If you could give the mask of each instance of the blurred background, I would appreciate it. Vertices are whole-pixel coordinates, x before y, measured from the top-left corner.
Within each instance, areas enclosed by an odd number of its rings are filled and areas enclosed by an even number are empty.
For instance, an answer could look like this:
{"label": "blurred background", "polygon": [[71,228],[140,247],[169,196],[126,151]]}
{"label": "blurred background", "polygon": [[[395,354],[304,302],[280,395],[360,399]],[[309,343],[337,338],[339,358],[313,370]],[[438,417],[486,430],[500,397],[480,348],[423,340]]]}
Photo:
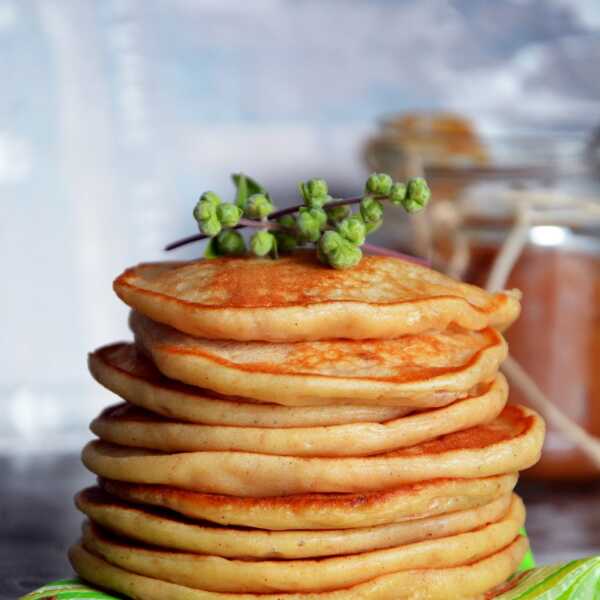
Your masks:
{"label": "blurred background", "polygon": [[[230,173],[242,171],[264,183],[280,207],[295,201],[297,181],[311,177],[325,177],[335,193],[358,193],[371,169],[388,170],[398,177],[426,173],[438,204],[427,222],[400,220],[379,240],[393,248],[427,255],[439,268],[484,284],[493,260],[513,224],[520,205],[560,207],[561,214],[531,228],[511,281],[523,289],[529,308],[512,340],[521,361],[541,387],[592,433],[600,434],[600,240],[596,226],[600,173],[600,3],[596,0],[473,0],[469,1],[313,0],[0,0],[0,255],[2,259],[0,378],[0,453],[23,457],[10,463],[17,472],[27,457],[73,452],[81,448],[90,418],[115,398],[92,382],[86,370],[86,352],[102,344],[129,337],[125,309],[111,291],[112,280],[124,267],[142,261],[165,259],[164,244],[196,231],[190,212],[199,194],[208,189],[231,195]],[[543,476],[569,476],[575,465],[584,464],[576,478],[595,478],[598,473],[565,441],[551,433],[548,452],[556,455]],[[200,257],[202,246],[194,244],[173,252],[171,258]]]}
{"label": "blurred background", "polygon": [[[128,336],[125,309],[111,293],[111,280],[128,264],[165,258],[164,244],[195,231],[190,212],[198,195],[207,188],[231,194],[230,172],[243,171],[261,180],[281,206],[296,199],[296,183],[306,177],[326,177],[336,193],[359,191],[369,169],[398,160],[375,145],[365,160],[366,145],[390,130],[390,116],[429,113],[435,122],[403,123],[417,154],[423,149],[438,167],[471,166],[547,167],[549,161],[572,160],[600,122],[600,4],[595,0],[444,1],[256,0],[250,3],[222,0],[0,0],[0,248],[4,279],[0,303],[3,320],[0,349],[0,451],[19,452],[80,447],[89,420],[110,397],[91,382],[85,368],[86,353],[98,345]],[[199,257],[202,248],[195,245],[174,252],[172,258]],[[434,118],[443,110],[464,118],[464,122],[437,123]],[[386,243],[400,245],[408,238],[399,233]],[[466,137],[466,151],[451,147]],[[502,172],[502,183],[512,184],[510,173]],[[402,122],[395,129],[402,142]]]}

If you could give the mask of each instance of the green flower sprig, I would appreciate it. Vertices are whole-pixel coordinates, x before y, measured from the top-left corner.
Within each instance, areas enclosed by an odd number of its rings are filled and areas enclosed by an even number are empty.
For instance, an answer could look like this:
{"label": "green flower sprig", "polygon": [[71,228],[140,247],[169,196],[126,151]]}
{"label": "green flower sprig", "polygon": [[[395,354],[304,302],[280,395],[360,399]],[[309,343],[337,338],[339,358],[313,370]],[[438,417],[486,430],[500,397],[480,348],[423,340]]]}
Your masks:
{"label": "green flower sprig", "polygon": [[373,173],[367,179],[363,195],[344,199],[332,199],[327,184],[322,178],[299,183],[299,190],[303,203],[277,211],[267,191],[256,181],[242,174],[232,176],[237,191],[233,202],[223,202],[218,195],[210,191],[203,193],[194,208],[193,214],[201,233],[170,244],[165,249],[170,250],[200,239],[210,239],[204,255],[210,258],[220,256],[241,256],[248,252],[245,239],[238,230],[245,227],[257,229],[249,238],[249,251],[256,256],[277,258],[281,254],[309,244],[315,244],[318,258],[324,263],[338,269],[350,268],[359,263],[362,257],[361,247],[381,253],[386,251],[366,243],[366,238],[383,224],[385,203],[402,207],[409,215],[422,210],[430,200],[430,190],[424,178],[412,178],[406,183],[394,182],[391,176],[384,173]]}

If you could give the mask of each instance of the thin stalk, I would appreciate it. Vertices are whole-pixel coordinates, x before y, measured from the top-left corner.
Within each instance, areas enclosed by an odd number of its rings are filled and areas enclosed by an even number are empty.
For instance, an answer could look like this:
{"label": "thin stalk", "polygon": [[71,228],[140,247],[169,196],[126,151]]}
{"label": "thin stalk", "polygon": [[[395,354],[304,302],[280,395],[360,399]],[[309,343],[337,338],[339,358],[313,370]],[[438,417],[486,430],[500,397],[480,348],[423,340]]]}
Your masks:
{"label": "thin stalk", "polygon": [[241,218],[238,227],[247,227],[263,229],[280,229],[279,224],[271,222],[265,220],[261,221],[252,220],[252,219]]}
{"label": "thin stalk", "polygon": [[[196,241],[200,241],[211,237],[200,233],[182,238],[167,245],[163,250],[170,251]],[[235,229],[239,229],[245,227],[250,227],[274,229],[278,228],[277,224],[271,223],[264,224],[266,222],[242,218]],[[365,196],[356,196],[345,199],[339,199],[328,203],[324,206],[325,210],[339,206],[358,204]],[[305,204],[298,204],[276,211],[268,216],[268,221],[272,221],[282,216],[295,213]],[[384,197],[375,197],[379,199],[384,199]]]}
{"label": "thin stalk", "polygon": [[[359,203],[365,196],[357,196],[344,199],[340,199],[332,201],[324,205],[325,210],[339,206],[346,205],[351,205]],[[275,212],[268,216],[269,220],[276,219],[282,216],[295,213],[301,208],[305,206],[305,204],[298,204]],[[384,197],[375,197],[381,199]]]}
{"label": "thin stalk", "polygon": [[[182,238],[171,243],[165,246],[164,249],[166,251],[170,251],[196,241],[200,241],[208,238],[209,236],[199,233]],[[238,225],[233,229],[239,229],[242,227]]]}
{"label": "thin stalk", "polygon": [[[241,229],[247,227],[266,229],[279,229],[280,227],[277,223],[273,223],[266,221],[258,221],[249,219],[241,218],[238,224],[231,229]],[[200,233],[182,238],[167,245],[164,249],[166,251],[170,251],[196,241],[200,241],[212,237],[201,233]]]}

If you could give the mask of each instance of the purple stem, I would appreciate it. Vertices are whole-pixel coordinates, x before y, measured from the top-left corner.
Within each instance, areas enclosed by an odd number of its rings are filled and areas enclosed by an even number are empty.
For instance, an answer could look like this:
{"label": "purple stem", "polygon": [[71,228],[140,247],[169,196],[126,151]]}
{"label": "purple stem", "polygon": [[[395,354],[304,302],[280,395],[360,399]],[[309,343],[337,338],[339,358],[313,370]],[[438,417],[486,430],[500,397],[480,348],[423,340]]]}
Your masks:
{"label": "purple stem", "polygon": [[425,266],[431,266],[430,261],[424,258],[410,255],[386,248],[365,242],[361,247],[366,253],[376,255],[393,257]]}
{"label": "purple stem", "polygon": [[[351,197],[351,198],[335,200],[328,203],[324,206],[325,210],[339,206],[346,205],[350,205],[360,203],[364,196]],[[305,206],[304,204],[299,204],[293,206],[282,209],[273,213],[269,216],[269,220],[276,219],[282,216],[296,212],[301,208]],[[379,198],[384,198],[382,197],[376,197]]]}
{"label": "purple stem", "polygon": [[[167,245],[164,249],[166,251],[174,250],[175,249],[196,241],[200,241],[211,237],[204,234],[200,233],[196,234],[182,238]],[[242,225],[238,225],[232,229],[239,229],[245,227]]]}
{"label": "purple stem", "polygon": [[[209,236],[200,233],[182,238],[167,245],[163,250],[170,251],[193,242],[207,239]],[[276,229],[278,225],[270,223],[266,224],[263,222],[242,218],[235,229],[239,229],[246,226],[251,227]],[[330,202],[326,205],[327,209],[345,205],[350,205],[360,203],[364,196],[357,196],[346,199],[341,199]],[[272,221],[282,216],[295,213],[305,204],[298,204],[275,212],[269,215],[268,220]]]}
{"label": "purple stem", "polygon": [[[406,254],[365,242],[361,247],[368,254],[393,257],[410,262],[426,266],[431,266],[431,262],[427,259]],[[241,218],[238,225],[233,228],[238,229],[246,227],[276,229],[282,228],[277,223],[251,220],[252,219]],[[166,246],[164,250],[168,251],[177,248],[192,242],[205,239],[209,237],[203,234],[196,234],[181,239]],[[350,199],[334,201],[326,205],[329,208],[343,205],[359,203],[362,197],[355,197]],[[297,211],[302,205],[281,210],[270,215],[269,219],[274,219],[286,214],[290,214]]]}
{"label": "purple stem", "polygon": [[239,219],[239,226],[243,227],[247,227],[265,229],[278,229],[280,228],[279,224],[267,221],[260,221],[244,218]]}
{"label": "purple stem", "polygon": [[[240,229],[246,227],[250,227],[268,229],[278,229],[279,225],[277,223],[273,223],[241,218],[238,225],[237,225],[231,229]],[[180,239],[165,246],[164,251],[170,251],[193,242],[208,239],[210,236],[200,233]]]}

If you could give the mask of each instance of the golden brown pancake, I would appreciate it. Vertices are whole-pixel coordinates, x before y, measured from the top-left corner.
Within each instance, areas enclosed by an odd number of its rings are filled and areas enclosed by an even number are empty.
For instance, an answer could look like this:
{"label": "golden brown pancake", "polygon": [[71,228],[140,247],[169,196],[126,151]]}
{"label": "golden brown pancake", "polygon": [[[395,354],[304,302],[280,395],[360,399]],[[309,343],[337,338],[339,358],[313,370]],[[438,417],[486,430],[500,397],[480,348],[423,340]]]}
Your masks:
{"label": "golden brown pancake", "polygon": [[323,267],[313,252],[300,252],[277,260],[253,258],[220,258],[212,260],[142,264],[127,270],[114,282],[114,289],[122,300],[146,316],[197,337],[243,341],[256,340],[283,342],[345,338],[354,339],[391,338],[433,330],[442,330],[453,324],[469,329],[478,330],[490,326],[504,329],[518,316],[520,309],[518,292],[491,294],[477,287],[458,282],[423,266],[391,257],[367,256],[352,270],[340,271]]}
{"label": "golden brown pancake", "polygon": [[84,524],[82,542],[87,550],[115,565],[132,572],[189,587],[219,592],[247,593],[294,592],[312,592],[331,591],[360,584],[381,576],[407,570],[464,566],[498,552],[514,540],[525,520],[525,509],[520,499],[514,495],[508,512],[502,519],[474,530],[442,538],[350,555],[323,558],[316,560],[247,560],[229,559],[214,555],[188,553],[141,545],[113,535],[88,521]]}
{"label": "golden brown pancake", "polygon": [[149,354],[160,371],[168,377],[224,394],[240,395],[262,401],[288,405],[371,404],[408,406],[419,408],[444,405],[459,397],[465,397],[478,384],[493,379],[507,352],[506,342],[496,330],[490,328],[480,331],[453,330],[409,335],[393,340],[349,340],[284,343],[218,341],[194,338],[133,312],[130,321],[138,345]]}
{"label": "golden brown pancake", "polygon": [[335,457],[331,458],[280,456],[233,451],[227,452],[208,451],[165,454],[160,452],[119,446],[100,441],[90,442],[83,450],[82,459],[87,468],[102,477],[135,483],[171,485],[185,489],[209,493],[256,497],[319,492],[359,493],[393,488],[403,484],[439,478],[474,478],[509,473],[527,468],[538,460],[544,438],[544,422],[536,413],[526,407],[508,406],[492,423],[449,434],[429,442],[383,454],[365,457]]}
{"label": "golden brown pancake", "polygon": [[431,517],[372,527],[351,529],[267,531],[257,529],[222,527],[179,517],[167,511],[134,505],[120,500],[96,487],[84,490],[76,496],[76,506],[94,522],[115,533],[136,541],[169,549],[234,558],[275,559],[293,559],[352,554],[403,545],[430,539],[435,539],[470,531],[498,521],[505,516],[511,503],[511,494],[506,494],[483,506]]}
{"label": "golden brown pancake", "polygon": [[128,596],[145,600],[357,600],[470,600],[480,599],[482,594],[504,582],[517,568],[528,549],[527,538],[518,536],[515,540],[498,552],[481,560],[473,562],[467,566],[444,569],[426,569],[410,570],[382,576],[362,584],[336,591],[317,593],[293,593],[243,594],[221,593],[195,589],[135,574],[115,566],[91,553],[78,544],[69,549],[69,558],[76,572],[92,583]]}
{"label": "golden brown pancake", "polygon": [[161,374],[151,361],[138,352],[133,344],[119,343],[100,348],[89,355],[89,369],[98,382],[128,402],[164,416],[185,421],[215,425],[268,428],[325,426],[369,422],[384,422],[409,413],[412,409],[400,407],[345,405],[302,407],[284,406],[277,404],[260,403],[247,399],[221,395],[172,380]]}
{"label": "golden brown pancake", "polygon": [[458,431],[494,420],[504,408],[508,394],[508,384],[500,373],[495,381],[482,387],[480,395],[460,400],[448,406],[421,412],[382,423],[360,423],[323,427],[281,428],[241,427],[189,424],[164,418],[126,403],[107,408],[91,424],[90,429],[102,440],[119,445],[159,450],[168,452],[205,451],[224,451],[231,450],[293,456],[364,456],[415,445],[452,432]]}
{"label": "golden brown pancake", "polygon": [[511,492],[516,484],[518,475],[511,473],[506,475],[469,479],[444,479],[403,485],[391,490],[360,494],[303,494],[256,498],[206,494],[163,485],[135,484],[100,478],[99,484],[107,492],[128,502],[164,508],[193,519],[204,520],[226,526],[242,526],[270,530],[309,530],[363,528],[417,519],[480,507]]}

